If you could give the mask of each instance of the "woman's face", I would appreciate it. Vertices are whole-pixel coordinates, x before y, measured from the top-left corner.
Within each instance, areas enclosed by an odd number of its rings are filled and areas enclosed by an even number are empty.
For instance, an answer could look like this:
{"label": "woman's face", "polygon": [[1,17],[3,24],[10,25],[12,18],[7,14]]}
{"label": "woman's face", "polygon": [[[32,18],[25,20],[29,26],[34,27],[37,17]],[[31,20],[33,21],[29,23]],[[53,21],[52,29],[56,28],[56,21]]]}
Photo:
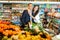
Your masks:
{"label": "woman's face", "polygon": [[38,6],[35,6],[34,11],[37,11],[38,10]]}

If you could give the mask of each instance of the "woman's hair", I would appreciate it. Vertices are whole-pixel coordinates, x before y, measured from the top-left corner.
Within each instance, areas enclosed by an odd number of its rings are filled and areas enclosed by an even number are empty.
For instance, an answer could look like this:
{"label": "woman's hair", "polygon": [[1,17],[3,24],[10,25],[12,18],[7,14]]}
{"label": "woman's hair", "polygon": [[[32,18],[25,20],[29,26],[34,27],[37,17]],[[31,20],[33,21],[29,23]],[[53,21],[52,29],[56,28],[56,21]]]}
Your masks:
{"label": "woman's hair", "polygon": [[35,12],[35,16],[38,14],[39,10],[39,5],[34,5],[32,12],[34,12],[34,8],[37,6],[38,6],[38,10]]}

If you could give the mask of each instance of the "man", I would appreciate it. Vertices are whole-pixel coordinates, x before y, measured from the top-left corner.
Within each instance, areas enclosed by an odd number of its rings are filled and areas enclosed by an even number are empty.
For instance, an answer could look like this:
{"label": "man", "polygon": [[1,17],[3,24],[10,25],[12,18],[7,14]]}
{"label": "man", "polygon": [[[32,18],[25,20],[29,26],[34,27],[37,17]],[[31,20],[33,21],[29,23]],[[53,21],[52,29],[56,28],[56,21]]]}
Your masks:
{"label": "man", "polygon": [[23,11],[21,19],[22,25],[21,27],[24,28],[26,24],[27,24],[32,20],[31,17],[33,17],[32,14],[32,4],[30,3],[29,2],[28,7],[27,9]]}

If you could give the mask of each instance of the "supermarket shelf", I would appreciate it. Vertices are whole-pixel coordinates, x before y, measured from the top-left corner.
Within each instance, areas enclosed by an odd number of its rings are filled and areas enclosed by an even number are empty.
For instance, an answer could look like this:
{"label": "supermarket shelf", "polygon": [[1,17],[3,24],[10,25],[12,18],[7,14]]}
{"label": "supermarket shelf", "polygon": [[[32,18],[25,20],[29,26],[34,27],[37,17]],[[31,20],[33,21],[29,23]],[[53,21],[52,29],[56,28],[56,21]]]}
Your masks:
{"label": "supermarket shelf", "polygon": [[18,10],[23,9],[28,9],[26,8],[11,8],[14,9],[20,9]]}

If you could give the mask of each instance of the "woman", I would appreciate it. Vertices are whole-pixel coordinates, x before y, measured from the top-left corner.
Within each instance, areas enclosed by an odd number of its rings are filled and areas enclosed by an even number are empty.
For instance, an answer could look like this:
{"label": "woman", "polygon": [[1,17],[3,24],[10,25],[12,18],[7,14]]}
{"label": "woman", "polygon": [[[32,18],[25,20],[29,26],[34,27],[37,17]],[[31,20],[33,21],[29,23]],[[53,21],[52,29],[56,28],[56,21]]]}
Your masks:
{"label": "woman", "polygon": [[32,18],[32,22],[36,23],[40,22],[40,18],[39,15],[40,17],[39,10],[39,5],[35,5],[33,8],[32,12],[32,16],[35,18],[33,20]]}
{"label": "woman", "polygon": [[[33,15],[34,19],[32,19],[33,24],[32,28],[36,31],[34,32],[38,32],[36,33],[40,32],[40,29],[39,28],[43,26],[37,26],[39,25],[37,24],[42,25],[41,21],[40,20],[40,16],[39,9],[39,5],[34,5],[32,12],[32,17]],[[33,25],[36,24],[35,26]]]}

